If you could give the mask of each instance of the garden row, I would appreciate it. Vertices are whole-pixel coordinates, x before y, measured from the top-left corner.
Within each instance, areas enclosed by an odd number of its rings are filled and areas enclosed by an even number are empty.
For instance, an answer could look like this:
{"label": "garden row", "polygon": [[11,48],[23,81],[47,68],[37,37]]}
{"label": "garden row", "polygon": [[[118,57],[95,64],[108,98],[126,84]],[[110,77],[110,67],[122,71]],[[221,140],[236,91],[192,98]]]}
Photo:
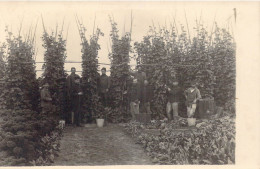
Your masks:
{"label": "garden row", "polygon": [[201,120],[197,121],[196,127],[187,128],[187,120],[181,118],[173,122],[168,122],[167,119],[158,121],[153,119],[150,125],[145,125],[135,122],[128,123],[124,125],[126,131],[131,134],[138,144],[141,144],[145,151],[152,159],[155,164],[161,164],[165,165],[172,164],[178,164],[182,165],[187,164],[235,164],[235,122],[234,118],[230,118],[228,115],[220,118],[209,120]]}

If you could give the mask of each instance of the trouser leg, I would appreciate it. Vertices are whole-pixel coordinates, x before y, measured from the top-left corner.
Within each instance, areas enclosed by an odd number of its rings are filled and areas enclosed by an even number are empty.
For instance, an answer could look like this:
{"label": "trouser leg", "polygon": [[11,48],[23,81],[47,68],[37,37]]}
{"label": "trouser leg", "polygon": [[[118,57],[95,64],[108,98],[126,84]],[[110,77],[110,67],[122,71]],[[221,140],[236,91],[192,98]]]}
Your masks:
{"label": "trouser leg", "polygon": [[168,119],[171,120],[172,119],[171,114],[172,106],[170,102],[168,102],[166,106],[166,111]]}
{"label": "trouser leg", "polygon": [[80,111],[76,111],[75,114],[75,123],[78,127],[80,124]]}
{"label": "trouser leg", "polygon": [[107,107],[108,105],[107,106],[108,98],[107,93],[104,93],[104,106]]}
{"label": "trouser leg", "polygon": [[175,102],[173,104],[172,102],[173,115],[174,116],[178,116],[178,104],[179,103]]}
{"label": "trouser leg", "polygon": [[135,113],[134,106],[134,102],[130,102],[130,111],[132,116],[132,120],[135,120]]}
{"label": "trouser leg", "polygon": [[187,111],[188,117],[193,117],[194,114],[196,109],[196,104],[191,104],[191,105],[187,107]]}
{"label": "trouser leg", "polygon": [[191,113],[193,117],[196,109],[196,104],[192,104],[191,109]]}
{"label": "trouser leg", "polygon": [[135,104],[134,106],[135,114],[139,114],[140,113],[139,110],[139,104]]}
{"label": "trouser leg", "polygon": [[187,106],[187,113],[188,119],[191,115],[191,106]]}
{"label": "trouser leg", "polygon": [[146,109],[146,113],[151,114],[150,103],[151,102],[147,102],[145,107]]}

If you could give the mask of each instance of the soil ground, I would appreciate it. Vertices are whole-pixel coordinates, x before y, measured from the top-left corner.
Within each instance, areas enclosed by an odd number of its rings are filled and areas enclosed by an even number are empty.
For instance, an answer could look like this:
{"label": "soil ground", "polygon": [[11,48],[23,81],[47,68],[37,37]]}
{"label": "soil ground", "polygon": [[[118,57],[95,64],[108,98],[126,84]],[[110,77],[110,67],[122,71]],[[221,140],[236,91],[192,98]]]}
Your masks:
{"label": "soil ground", "polygon": [[62,137],[60,151],[59,156],[55,158],[55,161],[53,165],[69,166],[96,165],[152,165],[151,159],[146,155],[143,149],[140,145],[136,144],[134,140],[125,132],[121,126],[114,124],[110,124],[102,128],[98,128],[95,124],[93,124],[83,127],[66,127],[64,131],[64,136]]}

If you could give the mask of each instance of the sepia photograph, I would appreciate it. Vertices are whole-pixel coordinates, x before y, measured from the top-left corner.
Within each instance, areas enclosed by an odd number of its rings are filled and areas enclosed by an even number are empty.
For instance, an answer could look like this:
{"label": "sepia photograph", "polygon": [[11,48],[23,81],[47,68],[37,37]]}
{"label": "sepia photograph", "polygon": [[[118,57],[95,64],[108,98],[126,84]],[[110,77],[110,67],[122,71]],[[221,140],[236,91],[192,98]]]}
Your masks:
{"label": "sepia photograph", "polygon": [[[2,1],[0,5],[0,166],[110,166],[133,165],[237,165],[237,116],[238,94],[237,85],[240,81],[237,76],[238,66],[238,28],[242,23],[239,18],[243,19],[242,4],[231,2],[112,2],[103,1],[56,2]],[[252,143],[257,143],[258,132]]]}

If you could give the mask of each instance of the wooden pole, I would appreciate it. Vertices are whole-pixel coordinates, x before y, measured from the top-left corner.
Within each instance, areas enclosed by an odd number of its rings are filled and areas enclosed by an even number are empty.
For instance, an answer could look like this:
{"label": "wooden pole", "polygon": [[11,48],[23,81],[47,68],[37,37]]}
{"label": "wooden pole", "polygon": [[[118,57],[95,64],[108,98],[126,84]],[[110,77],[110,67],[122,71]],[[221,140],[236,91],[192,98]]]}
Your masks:
{"label": "wooden pole", "polygon": [[95,15],[93,28],[93,35],[94,37],[94,32],[96,19],[96,13]]}
{"label": "wooden pole", "polygon": [[43,17],[41,13],[41,15],[42,23],[44,31],[44,33],[47,33],[45,27]]}
{"label": "wooden pole", "polygon": [[186,15],[186,11],[184,9],[185,13],[185,16],[187,28],[189,37],[189,42],[191,45],[191,41],[189,28],[187,19]]}

